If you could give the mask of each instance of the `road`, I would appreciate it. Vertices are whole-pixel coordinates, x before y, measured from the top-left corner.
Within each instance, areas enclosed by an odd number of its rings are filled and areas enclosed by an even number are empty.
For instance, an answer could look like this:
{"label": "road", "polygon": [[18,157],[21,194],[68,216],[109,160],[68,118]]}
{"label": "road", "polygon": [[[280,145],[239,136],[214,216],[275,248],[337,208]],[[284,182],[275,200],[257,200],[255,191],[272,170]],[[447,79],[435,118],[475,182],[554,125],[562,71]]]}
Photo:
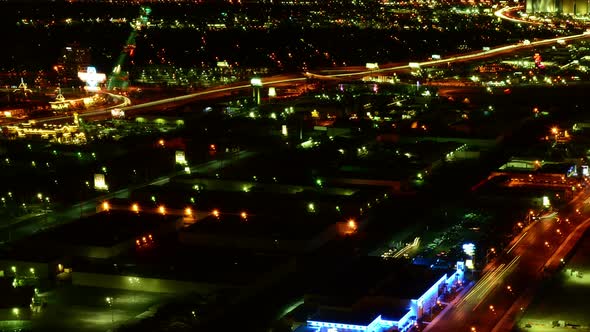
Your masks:
{"label": "road", "polygon": [[568,251],[572,249],[582,229],[590,223],[590,219],[577,210],[583,205],[583,201],[589,197],[590,193],[586,190],[578,194],[570,203],[561,215],[560,219],[544,219],[535,222],[526,227],[513,241],[499,257],[486,266],[485,272],[472,289],[454,304],[450,306],[425,329],[425,331],[443,331],[464,332],[473,331],[481,332],[490,331],[510,331],[518,315],[528,304],[534,294],[535,286],[541,282],[548,272],[558,268],[561,263],[560,259],[565,256]]}
{"label": "road", "polygon": [[[46,229],[62,224],[73,221],[87,214],[95,213],[97,205],[104,201],[115,197],[122,198],[127,198],[132,191],[138,189],[152,185],[162,185],[169,182],[172,177],[187,173],[184,171],[180,171],[137,185],[135,185],[102,195],[86,201],[78,203],[62,211],[53,211],[45,214],[35,215],[30,218],[4,228],[0,228],[0,239],[9,242],[17,240]],[[205,163],[190,167],[191,173],[197,172],[201,172],[205,173],[219,169],[255,155],[255,152],[245,151],[241,151],[230,155],[224,159],[213,160]]]}
{"label": "road", "polygon": [[[324,80],[358,79],[368,75],[383,74],[383,75],[420,68],[441,65],[449,65],[453,63],[478,60],[514,52],[519,50],[552,44],[558,41],[563,42],[581,39],[590,38],[590,33],[586,32],[581,34],[551,38],[531,42],[527,44],[523,43],[510,44],[476,52],[446,56],[441,59],[403,64],[395,63],[382,65],[380,69],[367,70],[360,67],[337,67],[315,73],[310,72],[302,73],[282,74],[261,79],[264,86],[275,86],[279,85],[305,82],[309,78]],[[119,108],[127,114],[134,112],[164,107],[173,107],[183,105],[200,99],[221,97],[252,88],[250,82],[239,82],[207,89],[191,94],[158,100]],[[82,112],[79,117],[92,117],[109,114],[113,107]],[[46,122],[72,119],[71,116],[64,115],[35,120],[39,122]],[[501,10],[496,13],[506,19],[510,19]]]}

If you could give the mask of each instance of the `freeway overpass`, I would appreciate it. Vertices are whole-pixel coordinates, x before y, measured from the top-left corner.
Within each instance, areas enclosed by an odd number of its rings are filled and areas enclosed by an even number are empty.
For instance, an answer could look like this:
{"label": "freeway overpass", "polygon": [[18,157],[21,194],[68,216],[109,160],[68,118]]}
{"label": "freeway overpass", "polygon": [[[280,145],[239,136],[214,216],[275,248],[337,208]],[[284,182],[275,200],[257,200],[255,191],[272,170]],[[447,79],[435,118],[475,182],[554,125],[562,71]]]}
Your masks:
{"label": "freeway overpass", "polygon": [[[325,80],[359,79],[365,76],[379,74],[389,74],[397,72],[410,70],[415,67],[423,68],[440,65],[479,60],[522,50],[559,42],[565,42],[590,38],[590,31],[581,34],[551,38],[524,43],[511,44],[497,47],[488,50],[447,56],[440,59],[417,62],[405,64],[383,64],[380,69],[347,71],[347,67],[329,69],[326,73],[316,73],[308,72],[300,74],[285,74],[262,78],[263,85],[270,86],[303,82],[310,78]],[[244,91],[251,88],[250,82],[240,82],[203,90],[195,93],[153,101],[135,105],[120,107],[126,113],[163,107],[180,106],[200,99],[222,97],[238,91]],[[81,117],[89,117],[109,114],[113,107],[89,111],[80,114]],[[47,122],[71,119],[71,116],[56,116],[35,120],[39,122]],[[125,100],[123,105],[127,104]]]}

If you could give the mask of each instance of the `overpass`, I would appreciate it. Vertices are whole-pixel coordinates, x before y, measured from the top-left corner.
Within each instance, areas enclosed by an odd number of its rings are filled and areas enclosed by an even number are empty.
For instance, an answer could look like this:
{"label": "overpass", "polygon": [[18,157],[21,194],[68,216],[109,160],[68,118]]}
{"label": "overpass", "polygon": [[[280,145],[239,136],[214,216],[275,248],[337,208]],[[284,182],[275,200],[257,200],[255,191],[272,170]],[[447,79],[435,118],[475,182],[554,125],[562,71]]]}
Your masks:
{"label": "overpass", "polygon": [[[305,82],[309,78],[328,80],[349,79],[358,79],[364,76],[382,73],[392,73],[411,69],[417,67],[421,68],[453,63],[471,61],[492,57],[524,49],[547,45],[554,43],[590,38],[590,30],[583,33],[569,36],[551,38],[525,43],[510,44],[486,50],[457,55],[448,56],[440,59],[404,64],[405,65],[394,64],[385,65],[384,68],[367,70],[329,74],[320,74],[308,72],[301,74],[286,74],[263,78],[262,85],[273,85],[289,83]],[[209,89],[186,95],[168,98],[135,105],[120,107],[122,111],[126,112],[142,110],[169,105],[176,106],[180,106],[205,97],[224,96],[233,92],[246,90],[251,88],[250,82],[241,82]],[[108,108],[85,112],[78,115],[81,117],[88,117],[108,114],[115,107],[108,107]],[[56,116],[36,120],[36,122],[46,122],[70,119],[73,116]],[[129,103],[128,98],[121,106]],[[115,95],[119,98],[126,98],[126,97]],[[337,70],[337,68],[331,70]]]}

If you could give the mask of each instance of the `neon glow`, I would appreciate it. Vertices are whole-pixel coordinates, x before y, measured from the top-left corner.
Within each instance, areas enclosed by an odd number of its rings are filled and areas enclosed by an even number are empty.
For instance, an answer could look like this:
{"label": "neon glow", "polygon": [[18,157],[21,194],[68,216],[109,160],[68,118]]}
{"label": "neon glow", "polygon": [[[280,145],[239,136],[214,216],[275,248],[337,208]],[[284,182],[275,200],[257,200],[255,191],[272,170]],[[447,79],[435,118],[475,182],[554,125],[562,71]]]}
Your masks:
{"label": "neon glow", "polygon": [[462,262],[458,262],[456,271],[449,277],[445,274],[438,280],[421,296],[417,299],[410,300],[411,305],[407,312],[398,320],[389,320],[383,319],[381,315],[377,315],[377,317],[367,325],[363,325],[351,324],[327,321],[309,320],[307,322],[308,327],[320,329],[324,328],[331,329],[343,329],[361,331],[388,331],[392,328],[397,328],[397,330],[403,332],[407,331],[413,326],[417,319],[424,315],[419,307],[424,308],[424,312],[426,312],[435,305],[439,295],[439,291],[443,285],[449,287],[455,283],[461,283],[463,280],[463,266]]}
{"label": "neon glow", "polygon": [[97,73],[95,67],[88,67],[86,72],[78,72],[78,76],[80,80],[86,83],[85,90],[92,92],[100,91],[99,83],[102,83],[106,81],[106,75],[103,73]]}

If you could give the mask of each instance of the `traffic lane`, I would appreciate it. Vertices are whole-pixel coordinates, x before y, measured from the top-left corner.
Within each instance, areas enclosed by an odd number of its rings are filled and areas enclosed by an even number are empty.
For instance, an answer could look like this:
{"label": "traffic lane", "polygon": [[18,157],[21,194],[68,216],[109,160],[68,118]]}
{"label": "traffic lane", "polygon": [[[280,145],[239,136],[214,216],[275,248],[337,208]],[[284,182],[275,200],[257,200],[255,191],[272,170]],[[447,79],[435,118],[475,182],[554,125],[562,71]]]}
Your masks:
{"label": "traffic lane", "polygon": [[[490,331],[499,319],[511,305],[519,291],[526,288],[531,279],[539,277],[542,268],[547,259],[552,255],[553,251],[544,245],[544,239],[549,238],[555,241],[550,222],[538,222],[530,228],[525,238],[516,244],[512,254],[497,260],[494,266],[499,266],[500,262],[508,262],[519,252],[523,254],[515,269],[506,274],[505,278],[496,280],[493,289],[482,298],[474,296],[466,303],[455,310],[448,311],[450,314],[437,324],[435,331],[470,331],[472,326],[478,327],[477,331]],[[507,297],[504,285],[511,284],[512,293]],[[490,305],[494,306],[492,311]]]}

